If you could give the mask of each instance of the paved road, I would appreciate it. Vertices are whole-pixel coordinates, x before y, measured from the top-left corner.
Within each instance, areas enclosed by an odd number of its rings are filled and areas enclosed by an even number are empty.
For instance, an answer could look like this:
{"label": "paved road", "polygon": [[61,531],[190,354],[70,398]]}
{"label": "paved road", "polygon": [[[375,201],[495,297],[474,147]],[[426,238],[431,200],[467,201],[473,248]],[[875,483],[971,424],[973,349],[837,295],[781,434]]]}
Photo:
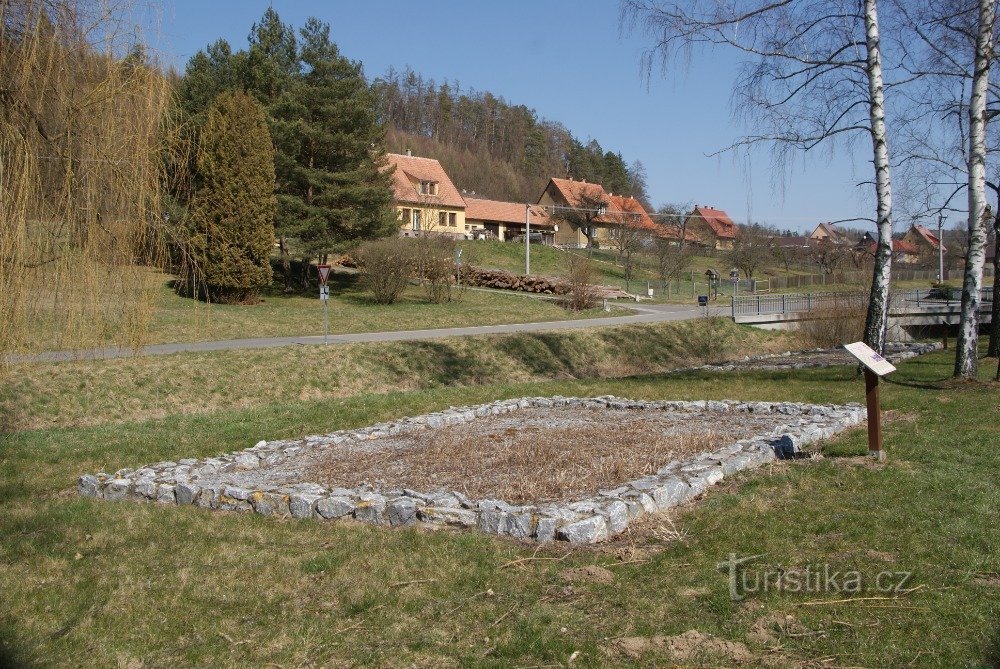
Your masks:
{"label": "paved road", "polygon": [[[357,333],[329,335],[329,344],[422,340],[445,337],[565,330],[685,320],[695,318],[704,313],[702,309],[686,305],[628,305],[639,313],[633,315],[613,317],[469,327]],[[10,356],[10,362],[55,362],[59,361],[121,358],[139,355],[164,355],[183,352],[196,352],[241,349],[257,349],[299,345],[324,345],[324,337],[320,335],[257,338],[148,345],[138,351],[119,348],[108,348],[80,351],[53,351],[31,356]],[[728,308],[712,307],[713,315],[728,315]]]}

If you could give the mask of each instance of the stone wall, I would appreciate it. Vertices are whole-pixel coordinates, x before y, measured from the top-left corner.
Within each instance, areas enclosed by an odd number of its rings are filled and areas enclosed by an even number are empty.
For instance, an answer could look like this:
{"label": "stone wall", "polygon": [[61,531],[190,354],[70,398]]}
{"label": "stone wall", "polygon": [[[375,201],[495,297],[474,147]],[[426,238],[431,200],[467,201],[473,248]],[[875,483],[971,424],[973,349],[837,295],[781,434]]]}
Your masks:
{"label": "stone wall", "polygon": [[[80,495],[108,500],[133,500],[326,521],[347,518],[371,524],[398,526],[422,524],[476,528],[489,534],[541,541],[561,540],[577,543],[596,543],[623,531],[632,521],[646,514],[657,513],[693,499],[728,476],[780,458],[792,458],[802,445],[829,437],[864,420],[864,409],[856,403],[844,406],[732,401],[636,401],[607,396],[592,398],[558,397],[513,399],[462,407],[360,428],[307,437],[298,440],[262,441],[244,450],[210,458],[160,462],[132,470],[83,475],[77,483]],[[253,473],[297,457],[311,450],[454,425],[538,407],[606,408],[661,412],[713,412],[722,420],[729,414],[750,413],[780,416],[782,424],[771,432],[730,444],[688,460],[671,462],[656,472],[580,499],[533,505],[513,505],[494,499],[471,499],[456,491],[377,490],[370,487],[332,488],[312,483],[278,486],[253,484]]]}

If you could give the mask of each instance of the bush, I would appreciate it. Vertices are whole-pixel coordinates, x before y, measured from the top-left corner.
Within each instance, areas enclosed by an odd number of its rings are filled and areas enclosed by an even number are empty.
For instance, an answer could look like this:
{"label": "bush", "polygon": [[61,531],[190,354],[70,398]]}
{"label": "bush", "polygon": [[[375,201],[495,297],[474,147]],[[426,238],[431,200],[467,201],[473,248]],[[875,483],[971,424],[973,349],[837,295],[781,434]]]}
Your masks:
{"label": "bush", "polygon": [[594,271],[592,262],[588,258],[570,253],[567,258],[567,282],[569,286],[569,291],[564,301],[566,307],[574,311],[579,311],[592,308],[597,304],[597,292],[593,283]]}
{"label": "bush", "polygon": [[861,340],[863,337],[868,305],[868,295],[865,291],[854,294],[838,295],[832,298],[832,302],[825,302],[824,306],[811,312],[811,319],[802,322],[800,331],[808,344],[818,347],[829,348]]}
{"label": "bush", "polygon": [[429,299],[435,303],[444,303],[454,300],[452,280],[455,273],[454,256],[456,248],[456,243],[452,238],[441,236],[423,236],[409,241],[413,252],[413,263],[417,272],[417,276],[424,288]]}
{"label": "bush", "polygon": [[362,288],[371,292],[376,302],[380,304],[391,304],[396,302],[405,289],[413,268],[413,257],[412,248],[404,238],[391,237],[364,243],[358,250],[356,256],[359,266]]}

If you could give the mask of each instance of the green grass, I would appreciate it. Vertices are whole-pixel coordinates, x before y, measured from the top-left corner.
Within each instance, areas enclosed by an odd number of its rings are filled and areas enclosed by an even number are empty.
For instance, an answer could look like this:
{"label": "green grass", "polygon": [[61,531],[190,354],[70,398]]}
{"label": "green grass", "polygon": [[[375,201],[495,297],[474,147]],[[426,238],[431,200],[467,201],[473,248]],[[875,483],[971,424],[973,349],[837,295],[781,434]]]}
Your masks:
{"label": "green grass", "polygon": [[[617,307],[609,314],[600,309],[577,312],[568,311],[554,301],[538,299],[523,294],[477,291],[463,291],[459,300],[441,304],[431,303],[420,286],[410,286],[396,304],[379,305],[355,285],[355,276],[334,273],[329,304],[329,330],[331,334],[493,325],[509,323],[536,322],[630,314],[629,310]],[[170,276],[151,272],[150,279],[155,285],[147,342],[151,344],[248,338],[323,334],[323,306],[317,295],[287,295],[276,289],[264,292],[260,303],[248,306],[204,303],[177,295],[169,286]],[[58,347],[43,317],[38,320],[31,338],[44,350]]]}
{"label": "green grass", "polygon": [[25,426],[42,427],[89,424],[106,420],[125,421],[230,408],[249,408],[290,401],[352,396],[356,394],[496,383],[497,379],[522,382],[554,378],[611,377],[671,369],[701,361],[706,340],[711,337],[718,355],[737,356],[796,345],[789,335],[734,325],[726,320],[693,321],[582,330],[446,338],[421,341],[235,350],[49,364],[19,365],[6,383],[0,385],[0,411]]}
{"label": "green grass", "polygon": [[[40,666],[382,666],[457,667],[565,666],[577,651],[574,667],[623,666],[628,659],[605,648],[618,636],[674,634],[693,629],[743,642],[754,620],[767,613],[793,614],[810,633],[782,637],[780,650],[768,653],[750,643],[758,659],[773,658],[778,666],[927,667],[995,667],[1000,655],[1000,523],[998,389],[994,384],[952,384],[950,354],[938,353],[905,363],[883,388],[889,464],[873,468],[852,457],[865,453],[865,432],[855,429],[826,444],[824,460],[778,465],[735,479],[673,518],[684,540],[657,540],[655,526],[599,550],[546,549],[538,556],[562,558],[503,567],[509,560],[531,556],[535,547],[468,533],[392,530],[312,522],[286,522],[186,508],[79,500],[72,489],[79,473],[228,451],[257,441],[354,426],[459,404],[525,395],[610,393],[639,398],[730,398],[840,402],[860,400],[863,385],[852,368],[730,374],[694,373],[670,377],[506,383],[304,401],[288,398],[261,408],[223,408],[199,415],[172,414],[159,420],[15,432],[0,443],[0,640],[0,660]],[[763,563],[796,567],[827,562],[835,570],[859,569],[869,578],[882,569],[913,571],[913,591],[892,600],[837,602],[843,594],[770,594],[734,604],[716,564],[730,553],[767,555]],[[613,565],[614,583],[565,583],[558,574],[566,566]],[[673,666],[677,663],[655,649],[635,663],[641,666]],[[707,658],[690,666],[725,664]],[[234,406],[244,393],[232,388]]]}

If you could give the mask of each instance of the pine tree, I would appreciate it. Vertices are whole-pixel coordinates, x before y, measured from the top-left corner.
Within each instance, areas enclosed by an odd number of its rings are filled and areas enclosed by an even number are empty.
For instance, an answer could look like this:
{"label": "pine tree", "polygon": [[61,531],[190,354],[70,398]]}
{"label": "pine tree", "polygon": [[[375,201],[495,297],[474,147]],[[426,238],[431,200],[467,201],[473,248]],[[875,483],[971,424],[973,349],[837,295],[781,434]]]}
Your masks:
{"label": "pine tree", "polygon": [[200,134],[197,164],[199,186],[191,202],[191,215],[195,236],[193,246],[197,251],[204,277],[200,292],[211,300],[226,303],[253,303],[262,288],[270,285],[272,278],[269,256],[274,242],[275,184],[274,155],[265,114],[256,100],[242,92],[225,92],[220,94],[209,108]]}
{"label": "pine tree", "polygon": [[386,236],[395,230],[396,222],[391,207],[391,188],[389,179],[380,169],[385,159],[384,130],[377,120],[375,98],[362,73],[360,64],[344,58],[329,37],[329,25],[311,17],[301,30],[300,54],[301,72],[285,95],[271,106],[272,125],[279,156],[277,161],[279,209],[278,227],[281,232],[301,239],[307,251],[320,258],[357,240]]}

